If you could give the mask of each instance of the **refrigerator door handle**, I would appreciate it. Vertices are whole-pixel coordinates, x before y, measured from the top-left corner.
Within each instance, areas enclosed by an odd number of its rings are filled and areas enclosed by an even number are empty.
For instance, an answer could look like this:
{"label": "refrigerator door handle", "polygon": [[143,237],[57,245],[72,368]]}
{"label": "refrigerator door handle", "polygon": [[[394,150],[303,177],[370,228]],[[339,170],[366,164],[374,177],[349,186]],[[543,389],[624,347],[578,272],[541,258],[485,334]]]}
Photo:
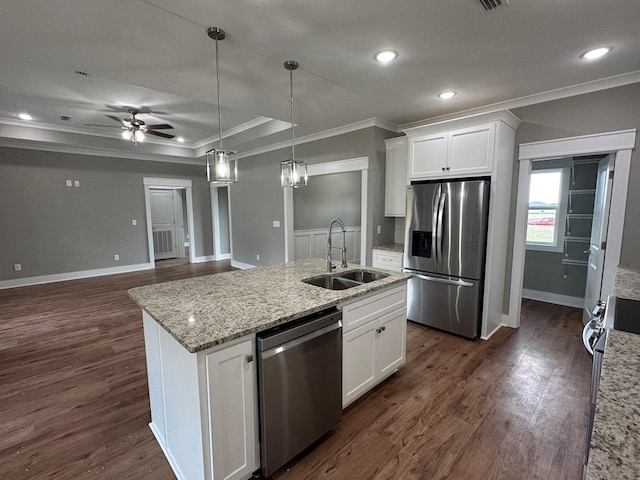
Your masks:
{"label": "refrigerator door handle", "polygon": [[445,279],[441,278],[418,274],[411,272],[415,278],[416,278],[428,281],[432,281],[445,284],[464,287],[473,287],[474,285],[473,283],[465,281],[460,279],[456,280]]}
{"label": "refrigerator door handle", "polygon": [[442,256],[442,252],[443,232],[444,211],[446,200],[446,193],[442,192],[440,195],[440,199],[438,204],[437,221],[436,253],[439,260]]}
{"label": "refrigerator door handle", "polygon": [[433,198],[432,213],[432,234],[431,255],[437,266],[438,256],[438,251],[437,247],[438,241],[438,215],[439,207],[441,196],[441,185],[439,185]]}

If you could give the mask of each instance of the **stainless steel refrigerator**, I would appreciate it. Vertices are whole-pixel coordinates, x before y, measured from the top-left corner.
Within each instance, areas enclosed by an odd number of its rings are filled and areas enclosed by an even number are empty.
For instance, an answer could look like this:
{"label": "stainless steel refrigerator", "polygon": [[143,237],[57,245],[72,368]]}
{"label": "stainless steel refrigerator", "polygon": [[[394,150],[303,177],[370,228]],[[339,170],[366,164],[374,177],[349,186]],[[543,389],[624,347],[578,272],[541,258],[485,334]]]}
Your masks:
{"label": "stainless steel refrigerator", "polygon": [[404,270],[415,275],[408,281],[408,319],[455,334],[470,338],[479,337],[482,313],[483,287],[490,185],[488,179],[425,182],[415,183],[407,187],[407,210],[405,236]]}

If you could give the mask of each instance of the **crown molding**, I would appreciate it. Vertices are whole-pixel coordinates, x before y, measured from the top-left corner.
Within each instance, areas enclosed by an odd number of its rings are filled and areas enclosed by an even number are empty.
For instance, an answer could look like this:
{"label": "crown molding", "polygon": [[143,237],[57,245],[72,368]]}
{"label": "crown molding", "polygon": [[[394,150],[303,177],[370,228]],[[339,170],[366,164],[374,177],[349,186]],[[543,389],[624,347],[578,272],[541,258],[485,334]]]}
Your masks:
{"label": "crown molding", "polygon": [[199,165],[201,162],[192,157],[182,157],[156,154],[140,153],[130,151],[110,150],[100,150],[93,148],[70,146],[50,143],[0,139],[0,147],[4,147],[42,151],[61,153],[80,154],[91,156],[119,158],[182,164]]}
{"label": "crown molding", "polygon": [[[222,132],[222,139],[232,136],[273,121],[274,119],[265,116],[261,116],[254,119]],[[220,139],[219,135],[214,135],[191,145],[191,147],[195,150],[202,148],[208,145],[219,141]]]}
{"label": "crown molding", "polygon": [[460,111],[450,114],[427,118],[422,120],[401,125],[399,127],[401,131],[441,121],[456,119],[465,116],[494,112],[500,110],[508,110],[552,101],[627,85],[640,82],[640,70],[636,71],[561,88],[517,98],[484,106]]}
{"label": "crown molding", "polygon": [[[296,145],[307,143],[324,139],[339,135],[348,133],[366,128],[377,127],[389,130],[395,133],[400,133],[399,127],[393,123],[377,118],[370,118],[365,120],[301,137],[295,139]],[[270,145],[238,154],[238,158],[245,158],[265,153],[272,151],[290,147],[291,140],[281,142]]]}

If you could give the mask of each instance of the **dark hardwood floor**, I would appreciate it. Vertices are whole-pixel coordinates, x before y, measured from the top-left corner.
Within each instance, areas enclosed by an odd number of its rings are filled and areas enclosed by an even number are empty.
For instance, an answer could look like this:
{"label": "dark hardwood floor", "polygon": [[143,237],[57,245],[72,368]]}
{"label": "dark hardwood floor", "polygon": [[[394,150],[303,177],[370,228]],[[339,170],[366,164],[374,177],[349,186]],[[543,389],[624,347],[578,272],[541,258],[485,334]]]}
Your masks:
{"label": "dark hardwood floor", "polygon": [[[339,428],[315,448],[274,475],[276,480],[329,479],[343,480],[376,479],[466,480],[485,479],[580,479],[591,362],[580,342],[581,323],[579,310],[525,300],[520,330],[502,329],[488,341],[468,341],[411,323],[408,328],[407,364],[383,384],[349,407]],[[125,292],[135,286],[231,270],[229,261],[193,265],[163,260],[156,270],[0,291],[0,479],[122,479],[159,480],[175,478],[147,424],[150,420],[141,314]]]}

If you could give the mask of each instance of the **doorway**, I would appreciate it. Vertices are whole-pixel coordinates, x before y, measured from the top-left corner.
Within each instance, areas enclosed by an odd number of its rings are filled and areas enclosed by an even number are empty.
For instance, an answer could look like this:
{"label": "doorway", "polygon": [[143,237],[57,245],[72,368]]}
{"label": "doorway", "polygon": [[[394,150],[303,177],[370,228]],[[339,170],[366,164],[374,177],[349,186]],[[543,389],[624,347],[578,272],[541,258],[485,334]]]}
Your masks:
{"label": "doorway", "polygon": [[[368,231],[369,217],[367,198],[368,198],[368,175],[369,157],[361,157],[352,159],[309,165],[308,170],[309,177],[341,173],[358,172],[360,177],[360,231],[357,236],[355,232],[348,236],[358,243],[360,265],[366,265],[367,247],[370,243],[370,236]],[[292,188],[284,188],[285,262],[293,261],[296,256],[296,238],[294,228],[294,194]],[[323,245],[326,245],[326,235],[325,239]],[[328,230],[329,224],[324,227]],[[314,180],[310,177],[309,182]]]}
{"label": "doorway", "polygon": [[598,155],[539,160],[533,162],[530,178],[529,199],[527,218],[526,247],[523,286],[523,298],[579,308],[593,305],[595,301],[588,298],[590,292],[595,292],[596,277],[591,275],[593,263],[597,258],[598,249],[590,256],[590,243],[592,230],[601,232],[603,224],[608,218],[608,207],[611,190],[603,187],[602,182],[598,182],[600,166],[609,164],[609,155]]}
{"label": "doorway", "polygon": [[[195,253],[196,249],[194,231],[192,188],[192,180],[149,177],[144,177],[143,181],[145,196],[146,220],[148,241],[149,263],[153,265],[157,259],[170,258],[165,255],[172,255],[172,253],[160,253],[156,259],[156,246],[154,242],[166,241],[168,236],[166,233],[157,233],[154,238],[154,220],[153,209],[162,213],[156,226],[156,231],[163,232],[169,231],[169,225],[162,225],[173,212],[173,219],[182,217],[186,214],[186,234],[183,229],[174,232],[172,242],[177,254],[185,255],[184,250],[185,239],[188,239],[189,246],[188,251],[189,263],[196,263]],[[175,192],[163,195],[162,192]],[[181,223],[184,225],[184,217]]]}
{"label": "doorway", "polygon": [[184,190],[178,189],[150,189],[151,217],[155,261],[159,260],[177,258],[183,258],[185,255],[185,236],[183,208],[183,199]]}
{"label": "doorway", "polygon": [[600,268],[601,281],[597,293],[597,298],[606,298],[613,290],[616,268],[620,260],[620,256],[632,149],[635,144],[635,129],[616,132],[612,132],[538,142],[519,145],[519,172],[514,234],[514,240],[509,301],[509,311],[503,320],[504,325],[518,328],[520,321],[520,309],[523,292],[524,267],[526,248],[526,238],[529,204],[529,192],[532,170],[532,162],[537,161],[565,157],[576,157],[601,154],[610,155],[614,165],[609,208],[617,214],[612,216],[602,233],[606,243],[606,254]]}

